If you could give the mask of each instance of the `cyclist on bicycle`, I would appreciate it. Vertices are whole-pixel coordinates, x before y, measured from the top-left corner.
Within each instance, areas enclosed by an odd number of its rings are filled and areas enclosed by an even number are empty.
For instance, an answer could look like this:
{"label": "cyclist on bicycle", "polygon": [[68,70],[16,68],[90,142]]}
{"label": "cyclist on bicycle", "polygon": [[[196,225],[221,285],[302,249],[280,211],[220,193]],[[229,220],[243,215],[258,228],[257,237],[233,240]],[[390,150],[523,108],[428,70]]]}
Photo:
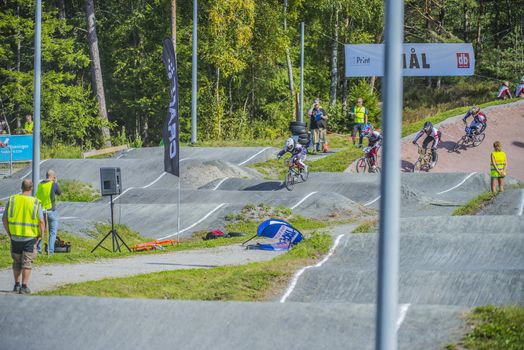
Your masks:
{"label": "cyclist on bicycle", "polygon": [[362,138],[368,138],[368,146],[370,149],[366,156],[369,160],[371,167],[370,171],[375,173],[376,169],[377,154],[382,142],[382,136],[380,132],[373,130],[372,124],[365,124],[362,130],[361,135]]}
{"label": "cyclist on bicycle", "polygon": [[481,112],[479,107],[473,106],[465,115],[462,119],[463,123],[467,126],[467,120],[471,115],[474,119],[466,130],[467,134],[470,135],[474,133],[477,134],[484,132],[487,126],[487,116],[482,112]]}
{"label": "cyclist on bicycle", "polygon": [[432,160],[430,164],[430,168],[434,167],[436,163],[437,151],[437,146],[441,138],[441,132],[436,128],[435,128],[431,122],[427,121],[424,125],[422,129],[418,133],[412,143],[416,144],[418,139],[423,135],[426,134],[426,137],[423,142],[422,146],[425,151],[432,141],[431,151],[432,149]]}
{"label": "cyclist on bicycle", "polygon": [[284,148],[277,154],[277,159],[279,159],[287,152],[291,153],[292,156],[291,159],[292,164],[297,165],[299,169],[307,169],[307,165],[304,162],[306,158],[307,149],[299,143],[298,143],[292,138],[288,138],[285,143]]}

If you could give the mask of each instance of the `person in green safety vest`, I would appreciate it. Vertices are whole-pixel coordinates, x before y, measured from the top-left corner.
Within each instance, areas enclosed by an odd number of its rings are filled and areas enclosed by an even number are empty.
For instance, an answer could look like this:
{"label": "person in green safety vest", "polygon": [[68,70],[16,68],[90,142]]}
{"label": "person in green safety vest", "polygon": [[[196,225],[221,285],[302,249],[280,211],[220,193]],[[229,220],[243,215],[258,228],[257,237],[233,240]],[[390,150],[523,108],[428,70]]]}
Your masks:
{"label": "person in green safety vest", "polygon": [[29,114],[25,116],[26,120],[24,123],[23,129],[23,133],[28,134],[32,134],[33,132],[34,122],[33,124],[32,116]]}
{"label": "person in green safety vest", "polygon": [[45,229],[45,225],[42,208],[39,200],[32,196],[33,184],[30,179],[24,179],[21,187],[22,193],[10,196],[4,212],[2,219],[4,227],[11,241],[11,254],[13,261],[12,267],[15,281],[13,291],[22,294],[29,294],[28,282],[31,274],[32,262],[36,256],[36,243],[40,238]]}
{"label": "person in green safety vest", "polygon": [[504,193],[504,179],[506,175],[507,161],[506,153],[502,150],[502,146],[500,141],[495,141],[493,145],[494,150],[491,154],[490,163],[491,189],[493,193],[497,193],[497,184],[498,182],[499,191]]}
{"label": "person in green safety vest", "polygon": [[353,145],[355,145],[357,131],[359,136],[359,142],[358,147],[361,148],[363,140],[362,133],[364,127],[368,122],[368,109],[363,106],[363,98],[358,98],[356,107],[355,105],[351,110],[349,114],[353,116],[353,125],[352,136],[351,134]]}
{"label": "person in green safety vest", "polygon": [[[37,189],[36,196],[40,201],[44,210],[44,216],[48,225],[49,234],[48,249],[47,253],[50,255],[54,253],[55,244],[58,227],[58,213],[56,208],[55,199],[57,195],[61,195],[62,191],[58,185],[56,173],[51,169],[49,169],[46,174],[46,179],[39,183]],[[39,254],[41,251],[41,241],[40,240],[37,247]]]}

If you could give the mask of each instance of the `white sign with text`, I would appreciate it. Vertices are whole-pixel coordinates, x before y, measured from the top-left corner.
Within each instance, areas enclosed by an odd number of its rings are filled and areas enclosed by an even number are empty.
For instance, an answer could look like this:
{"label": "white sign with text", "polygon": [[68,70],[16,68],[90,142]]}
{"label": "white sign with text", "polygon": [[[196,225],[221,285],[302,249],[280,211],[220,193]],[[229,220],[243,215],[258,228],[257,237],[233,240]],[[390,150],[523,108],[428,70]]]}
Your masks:
{"label": "white sign with text", "polygon": [[[402,57],[403,71],[403,76],[469,76],[474,74],[474,68],[475,62],[472,44],[468,43],[450,44],[444,44],[416,43],[414,44],[404,44]],[[380,76],[384,76],[384,44],[345,44],[345,77],[357,77]]]}

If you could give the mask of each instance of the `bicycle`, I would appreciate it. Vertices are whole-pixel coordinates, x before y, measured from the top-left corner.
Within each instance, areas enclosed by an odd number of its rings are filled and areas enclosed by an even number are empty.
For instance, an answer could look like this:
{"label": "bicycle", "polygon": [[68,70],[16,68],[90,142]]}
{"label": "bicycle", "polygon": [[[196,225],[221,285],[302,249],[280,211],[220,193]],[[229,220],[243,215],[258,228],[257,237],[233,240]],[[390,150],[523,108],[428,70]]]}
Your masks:
{"label": "bicycle", "polygon": [[[431,165],[432,159],[432,149],[429,147],[425,149],[422,147],[417,143],[419,156],[413,167],[412,172],[429,171],[431,168],[430,163]],[[438,160],[438,153],[435,153],[435,166]]]}
{"label": "bicycle", "polygon": [[[371,158],[368,153],[372,151],[372,147],[366,147],[363,149],[364,155],[364,156],[360,158],[356,161],[356,172],[359,173],[364,173],[367,171],[366,170],[371,173],[373,172],[377,173],[381,173],[381,168],[378,166],[375,167],[374,171],[372,171],[372,167]],[[377,158],[376,163],[378,163],[378,159]]]}
{"label": "bicycle", "polygon": [[300,168],[296,163],[292,161],[292,158],[285,158],[284,161],[288,167],[288,171],[286,175],[285,174],[284,184],[288,191],[292,191],[296,182],[297,184],[300,178],[302,182],[306,182],[309,176],[309,172],[308,168]]}
{"label": "bicycle", "polygon": [[461,148],[466,148],[466,146],[470,144],[474,147],[478,146],[482,143],[486,136],[484,132],[476,133],[478,132],[471,132],[471,131],[470,127],[466,126],[465,129],[465,133],[467,133],[460,138],[456,143],[453,149],[453,153],[457,151]]}

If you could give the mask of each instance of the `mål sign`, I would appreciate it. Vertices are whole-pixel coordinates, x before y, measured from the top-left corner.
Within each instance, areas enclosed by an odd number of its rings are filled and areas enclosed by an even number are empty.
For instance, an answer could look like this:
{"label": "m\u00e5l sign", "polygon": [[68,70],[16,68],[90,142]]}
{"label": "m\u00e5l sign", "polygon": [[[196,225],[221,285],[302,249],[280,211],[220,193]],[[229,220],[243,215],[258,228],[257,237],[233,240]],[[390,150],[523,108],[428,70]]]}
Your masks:
{"label": "m\u00e5l sign", "polygon": [[[404,44],[402,58],[403,72],[403,76],[466,76],[474,74],[474,56],[472,44]],[[353,45],[349,44],[345,46],[345,73],[346,77],[354,77],[383,76],[384,68],[384,44],[359,44]]]}

